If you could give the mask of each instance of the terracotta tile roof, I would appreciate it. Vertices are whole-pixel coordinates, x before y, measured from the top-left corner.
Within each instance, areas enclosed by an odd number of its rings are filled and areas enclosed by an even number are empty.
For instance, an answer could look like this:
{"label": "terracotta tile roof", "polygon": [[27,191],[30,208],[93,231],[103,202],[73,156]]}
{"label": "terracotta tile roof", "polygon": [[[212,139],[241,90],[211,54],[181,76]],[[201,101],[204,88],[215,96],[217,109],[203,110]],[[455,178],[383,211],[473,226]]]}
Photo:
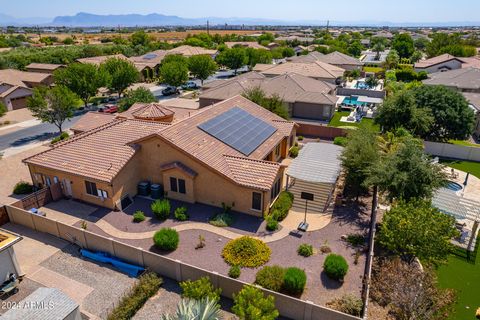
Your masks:
{"label": "terracotta tile roof", "polygon": [[53,71],[59,68],[63,67],[65,66],[61,64],[57,64],[39,63],[31,63],[24,68],[29,69],[41,69],[46,70]]}
{"label": "terracotta tile roof", "polygon": [[113,58],[128,60],[129,60],[127,57],[122,54],[116,54],[114,55],[98,56],[94,57],[90,57],[77,59],[78,62],[83,63],[87,63],[92,64],[99,65],[104,62],[108,59]]}
{"label": "terracotta tile roof", "polygon": [[342,53],[336,51],[322,56],[317,60],[330,64],[335,65],[347,65],[362,66],[363,64],[360,60]]}
{"label": "terracotta tile roof", "polygon": [[[225,84],[229,83],[233,81],[238,81],[247,79],[250,80],[262,80],[266,78],[263,74],[253,71],[245,73],[244,73],[237,76],[233,78],[224,80],[217,80],[206,83],[205,83],[203,87],[202,86],[203,91],[209,90]],[[271,66],[273,65],[268,65]]]}
{"label": "terracotta tile roof", "polygon": [[280,165],[279,163],[265,161],[255,160],[247,158],[233,156],[227,155],[223,155],[233,179],[239,184],[247,187],[258,188],[264,190],[269,190],[272,186],[277,176]]}
{"label": "terracotta tile roof", "polygon": [[245,47],[257,49],[267,49],[267,48],[261,45],[256,42],[248,42],[244,41],[246,42],[225,42],[225,44],[228,48],[232,48],[236,46],[240,46]]}
{"label": "terracotta tile roof", "polygon": [[116,116],[111,114],[106,113],[94,112],[88,112],[79,119],[71,128],[71,130],[79,132],[85,132],[104,125],[114,120]]}
{"label": "terracotta tile roof", "polygon": [[295,56],[287,58],[287,61],[302,63],[312,63],[319,60],[324,54],[320,52],[316,51],[310,53],[306,55]]}
{"label": "terracotta tile roof", "polygon": [[464,57],[460,58],[464,63],[462,64],[462,68],[470,68],[468,67],[480,68],[480,59],[477,55],[477,57]]}
{"label": "terracotta tile roof", "polygon": [[149,52],[141,56],[130,57],[129,60],[133,62],[135,64],[140,64],[151,67],[152,68],[160,64],[163,59],[168,53],[168,51],[164,50],[157,50],[155,51]]}
{"label": "terracotta tile roof", "polygon": [[183,45],[169,50],[169,53],[174,54],[179,54],[189,57],[187,56],[200,55],[215,55],[217,52],[217,50],[211,50],[200,47],[196,47],[187,45]]}
{"label": "terracotta tile roof", "polygon": [[48,150],[23,160],[26,164],[31,164],[77,175],[98,181],[111,182],[113,179],[133,156],[136,152],[136,147],[128,144],[127,143],[133,139],[137,139],[154,133],[168,126],[162,123],[136,120],[128,120],[124,119],[111,122],[92,130],[82,133],[56,145]]}
{"label": "terracotta tile roof", "polygon": [[448,62],[448,61],[456,59],[457,60],[462,61],[461,59],[449,54],[442,54],[442,55],[428,59],[419,61],[413,66],[416,68],[427,68],[441,63]]}
{"label": "terracotta tile roof", "polygon": [[[288,62],[281,64],[274,65],[271,67],[260,72],[266,75],[279,75],[287,73],[296,73],[301,75],[310,77],[315,78],[332,79],[333,80],[343,76],[345,70],[341,68],[320,61],[316,61],[312,63],[306,63]],[[254,68],[255,72],[258,69]]]}
{"label": "terracotta tile roof", "polygon": [[0,94],[0,98],[4,98],[11,94],[12,93],[19,89],[26,91],[24,96],[28,96],[32,94],[32,89],[26,87],[20,86],[11,86],[10,88],[5,91],[1,93]]}
{"label": "terracotta tile roof", "polygon": [[177,168],[183,171],[192,177],[194,177],[198,175],[197,172],[180,162],[179,161],[175,161],[175,162],[168,163],[161,166],[161,169],[165,171],[166,170]]}
{"label": "terracotta tile roof", "polygon": [[29,72],[21,71],[13,69],[4,69],[0,71],[0,84],[4,83],[12,85],[24,87],[28,87],[28,83],[33,83],[37,84],[44,83],[52,76],[51,74],[35,72]]}
{"label": "terracotta tile roof", "polygon": [[134,118],[146,120],[151,120],[158,119],[173,116],[175,112],[159,103],[150,103],[137,108],[131,113]]}
{"label": "terracotta tile roof", "polygon": [[[172,99],[164,100],[160,102],[155,104],[166,111],[166,110],[170,110],[174,115],[173,121],[177,122],[191,116],[200,111],[198,103],[193,104],[190,99],[175,98],[177,99]],[[127,118],[131,119],[138,118],[138,113],[140,113],[149,105],[145,103],[134,103],[127,111],[117,114],[117,118]],[[156,119],[160,121],[164,117],[168,117],[167,115],[160,117]],[[155,118],[144,118],[144,120],[155,120]],[[196,106],[196,108],[192,107]]]}
{"label": "terracotta tile roof", "polygon": [[443,85],[448,87],[452,87],[457,89],[480,90],[480,69],[470,67],[470,68],[452,70],[444,72],[439,72],[433,73],[429,75],[429,79],[423,81],[424,84],[431,85]]}

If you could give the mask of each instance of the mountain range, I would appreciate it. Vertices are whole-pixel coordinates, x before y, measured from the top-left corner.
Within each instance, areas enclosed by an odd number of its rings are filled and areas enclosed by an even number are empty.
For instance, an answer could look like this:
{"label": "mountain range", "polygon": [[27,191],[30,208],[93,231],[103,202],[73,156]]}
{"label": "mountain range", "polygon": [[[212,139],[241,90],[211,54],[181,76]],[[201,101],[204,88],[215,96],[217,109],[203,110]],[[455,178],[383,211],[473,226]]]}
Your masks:
{"label": "mountain range", "polygon": [[[125,27],[144,26],[190,26],[205,25],[208,20],[211,25],[222,25],[226,24],[231,25],[297,25],[324,26],[328,22],[325,20],[287,20],[231,17],[229,18],[213,17],[193,18],[187,18],[171,15],[166,15],[155,13],[145,15],[137,14],[105,15],[100,15],[80,12],[72,16],[58,16],[54,18],[17,18],[0,13],[0,25],[29,26],[35,25],[50,26],[89,27],[114,27],[121,26]],[[462,21],[454,22],[435,22],[421,23],[411,22],[397,23],[385,21],[330,21],[330,25],[335,26],[369,26],[378,27],[382,26],[395,27],[443,27],[466,26],[480,26],[479,22]]]}

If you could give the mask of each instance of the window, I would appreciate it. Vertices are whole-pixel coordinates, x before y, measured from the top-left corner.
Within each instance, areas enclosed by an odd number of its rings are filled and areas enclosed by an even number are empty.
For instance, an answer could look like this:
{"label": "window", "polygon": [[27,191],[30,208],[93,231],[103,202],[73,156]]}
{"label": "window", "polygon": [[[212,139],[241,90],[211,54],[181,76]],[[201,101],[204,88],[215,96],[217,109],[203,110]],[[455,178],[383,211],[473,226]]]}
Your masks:
{"label": "window", "polygon": [[275,151],[275,155],[278,156],[280,155],[280,150],[281,146],[282,145],[278,144]]}
{"label": "window", "polygon": [[181,179],[178,179],[178,187],[179,193],[185,194],[186,193],[186,189],[185,180]]}
{"label": "window", "polygon": [[59,182],[59,180],[57,176],[54,176],[54,184],[58,184]]}
{"label": "window", "polygon": [[47,186],[51,186],[51,181],[50,177],[46,176],[45,178],[45,182]]}
{"label": "window", "polygon": [[173,192],[178,192],[177,183],[177,179],[173,177],[170,177],[170,190]]}
{"label": "window", "polygon": [[256,210],[261,211],[262,207],[262,194],[257,192],[253,192],[252,195],[252,209]]}
{"label": "window", "polygon": [[96,184],[88,181],[85,181],[86,189],[87,194],[95,196],[98,196],[98,192],[97,189]]}

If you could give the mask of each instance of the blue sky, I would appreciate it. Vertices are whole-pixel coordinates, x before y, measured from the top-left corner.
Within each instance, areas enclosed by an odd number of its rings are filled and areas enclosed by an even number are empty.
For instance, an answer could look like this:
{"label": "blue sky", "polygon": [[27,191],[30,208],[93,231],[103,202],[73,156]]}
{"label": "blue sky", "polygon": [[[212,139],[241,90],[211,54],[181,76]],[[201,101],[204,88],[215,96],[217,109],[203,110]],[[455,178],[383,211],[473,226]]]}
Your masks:
{"label": "blue sky", "polygon": [[289,20],[315,20],[358,21],[425,22],[480,21],[480,1],[476,0],[404,0],[398,1],[384,0],[250,0],[85,0],[0,0],[0,5],[2,13],[17,17],[52,17],[60,15],[72,15],[78,12],[86,12],[100,14],[145,13],[158,13],[175,15],[183,17],[204,17],[208,16],[225,17],[243,17],[266,18]]}

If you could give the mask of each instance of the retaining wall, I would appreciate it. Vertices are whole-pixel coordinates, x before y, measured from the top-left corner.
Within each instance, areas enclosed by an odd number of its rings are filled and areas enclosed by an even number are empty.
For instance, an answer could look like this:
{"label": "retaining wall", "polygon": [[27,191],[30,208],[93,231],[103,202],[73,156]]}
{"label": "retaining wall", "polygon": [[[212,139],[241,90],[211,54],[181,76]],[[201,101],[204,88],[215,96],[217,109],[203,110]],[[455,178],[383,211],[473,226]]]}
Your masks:
{"label": "retaining wall", "polygon": [[424,141],[425,153],[435,156],[446,158],[456,159],[469,161],[480,162],[480,147],[472,147],[452,144],[446,143],[440,143],[436,142]]}

